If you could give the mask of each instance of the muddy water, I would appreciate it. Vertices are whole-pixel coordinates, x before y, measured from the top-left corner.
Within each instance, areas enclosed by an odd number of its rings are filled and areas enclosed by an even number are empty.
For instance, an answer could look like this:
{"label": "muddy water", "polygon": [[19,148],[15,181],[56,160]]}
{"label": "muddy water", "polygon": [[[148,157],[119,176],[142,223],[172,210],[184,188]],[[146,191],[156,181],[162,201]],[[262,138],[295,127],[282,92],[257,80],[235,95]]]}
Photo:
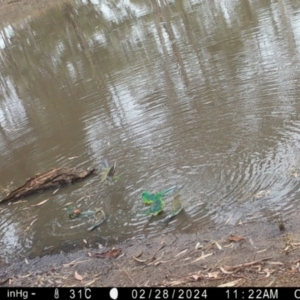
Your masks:
{"label": "muddy water", "polygon": [[[43,15],[1,29],[0,51],[0,180],[3,196],[8,188],[18,187],[29,177],[54,167],[73,166],[84,168],[93,166],[99,169],[103,155],[118,162],[119,181],[112,186],[101,183],[99,175],[71,186],[38,194],[16,204],[1,204],[0,209],[0,255],[34,256],[53,251],[86,247],[83,238],[90,245],[114,243],[128,238],[158,235],[164,233],[197,232],[254,221],[273,222],[280,214],[285,221],[299,204],[300,148],[299,94],[300,32],[300,1],[219,1],[206,0],[168,1],[126,1],[122,2],[100,1],[80,1],[54,8]],[[180,193],[185,210],[166,226],[160,222],[167,214],[151,218],[143,215],[144,206],[140,198],[142,190],[159,190],[176,184],[185,186]],[[103,207],[107,215],[107,221],[93,232],[88,232],[83,220],[69,220],[64,209],[68,203],[83,210]],[[166,213],[170,210],[172,197],[166,200]],[[34,206],[47,199],[42,205]]]}

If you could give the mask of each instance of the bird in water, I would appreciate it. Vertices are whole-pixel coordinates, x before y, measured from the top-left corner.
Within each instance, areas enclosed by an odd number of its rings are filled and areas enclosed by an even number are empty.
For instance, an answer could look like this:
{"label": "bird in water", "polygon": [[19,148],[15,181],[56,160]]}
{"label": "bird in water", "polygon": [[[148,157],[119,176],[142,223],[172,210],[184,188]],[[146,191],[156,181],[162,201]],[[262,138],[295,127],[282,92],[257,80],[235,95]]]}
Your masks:
{"label": "bird in water", "polygon": [[111,166],[107,175],[108,178],[113,178],[113,177],[115,174],[116,169],[117,165],[117,161],[115,160],[113,165]]}
{"label": "bird in water", "polygon": [[[162,212],[164,208],[165,204],[162,197],[159,195],[154,195],[154,197],[151,197],[151,204],[150,208],[145,211],[144,214],[148,215],[152,214],[151,215],[155,216]],[[149,202],[146,204],[150,204]]]}
{"label": "bird in water", "polygon": [[148,215],[152,214],[151,215],[155,216],[162,212],[164,210],[165,204],[163,198],[172,194],[179,191],[182,187],[174,186],[167,189],[163,190],[159,192],[153,193],[146,191],[142,192],[142,200],[145,205],[151,205],[150,208],[145,211],[144,214]]}
{"label": "bird in water", "polygon": [[97,227],[101,225],[106,219],[106,215],[103,209],[99,208],[98,208],[94,210],[81,211],[77,208],[73,208],[72,206],[68,206],[66,209],[66,211],[70,219],[81,218],[88,217],[92,219],[88,222],[92,224],[93,225],[88,228],[88,231],[92,231],[93,230]]}
{"label": "bird in water", "polygon": [[157,200],[157,197],[159,197],[163,198],[172,194],[179,191],[182,187],[177,186],[173,186],[169,188],[155,193],[152,193],[148,191],[143,191],[142,194],[142,200],[146,205],[150,205],[154,202],[153,201]]}
{"label": "bird in water", "polygon": [[114,165],[110,165],[107,159],[104,159],[101,163],[101,173],[100,171],[101,180],[102,182],[106,181],[111,182],[115,182],[119,177],[115,175],[117,166],[117,161],[115,160],[113,164]]}
{"label": "bird in water", "polygon": [[81,213],[81,211],[77,208],[73,208],[72,206],[68,206],[66,209],[66,211],[70,219],[74,219],[79,217]]}
{"label": "bird in water", "polygon": [[173,199],[171,205],[171,211],[167,216],[162,222],[166,223],[172,218],[177,215],[181,212],[183,208],[181,200],[179,194],[176,194]]}
{"label": "bird in water", "polygon": [[106,220],[106,216],[104,211],[100,208],[99,208],[95,210],[92,222],[93,224],[92,226],[88,228],[88,231],[92,231],[93,230],[99,226]]}

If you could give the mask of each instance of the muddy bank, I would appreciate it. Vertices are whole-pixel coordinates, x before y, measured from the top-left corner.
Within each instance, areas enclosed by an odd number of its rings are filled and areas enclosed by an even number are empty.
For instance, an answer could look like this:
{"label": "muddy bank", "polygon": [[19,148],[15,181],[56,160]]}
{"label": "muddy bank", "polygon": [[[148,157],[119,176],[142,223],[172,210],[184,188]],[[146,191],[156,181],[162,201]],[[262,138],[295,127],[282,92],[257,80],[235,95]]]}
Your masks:
{"label": "muddy bank", "polygon": [[296,214],[285,224],[286,230],[281,232],[276,224],[263,221],[255,224],[242,224],[238,226],[226,226],[221,230],[203,233],[195,234],[163,235],[153,238],[136,238],[114,246],[114,251],[110,248],[97,249],[86,240],[81,242],[79,246],[80,250],[69,253],[62,253],[9,263],[2,262],[0,270],[0,281],[2,286],[116,286],[214,286],[234,282],[234,286],[296,286],[300,278],[300,236],[296,234],[299,221]]}

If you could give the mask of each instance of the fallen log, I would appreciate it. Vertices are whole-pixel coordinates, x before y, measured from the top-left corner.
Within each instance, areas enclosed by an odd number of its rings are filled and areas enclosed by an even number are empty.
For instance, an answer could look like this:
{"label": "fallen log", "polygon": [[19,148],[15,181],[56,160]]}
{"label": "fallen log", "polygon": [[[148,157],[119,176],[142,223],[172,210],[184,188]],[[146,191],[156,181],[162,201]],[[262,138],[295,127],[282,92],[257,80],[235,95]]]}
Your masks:
{"label": "fallen log", "polygon": [[85,170],[73,168],[69,168],[65,167],[66,168],[52,169],[43,173],[39,173],[34,176],[26,181],[24,185],[12,191],[4,198],[0,202],[1,203],[11,200],[16,200],[30,195],[38,191],[45,190],[52,188],[56,188],[60,186],[67,185],[71,184],[77,181],[82,180],[90,175],[94,173],[95,169],[89,169]]}

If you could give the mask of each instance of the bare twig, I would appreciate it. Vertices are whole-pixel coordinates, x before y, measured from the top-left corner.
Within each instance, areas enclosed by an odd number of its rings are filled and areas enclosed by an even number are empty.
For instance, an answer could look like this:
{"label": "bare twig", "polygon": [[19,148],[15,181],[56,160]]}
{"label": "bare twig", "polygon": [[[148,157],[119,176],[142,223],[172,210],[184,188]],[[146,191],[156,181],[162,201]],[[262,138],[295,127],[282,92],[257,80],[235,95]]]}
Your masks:
{"label": "bare twig", "polygon": [[134,281],[126,269],[122,269],[124,273],[125,272],[129,278],[132,282],[134,284],[136,283]]}
{"label": "bare twig", "polygon": [[149,260],[153,261],[155,259],[155,255],[163,248],[165,247],[165,245],[163,242],[162,245],[156,250],[152,256],[153,257]]}
{"label": "bare twig", "polygon": [[237,265],[235,266],[230,266],[232,267],[228,266],[225,268],[228,270],[232,270],[236,269],[245,268],[258,264],[261,264],[263,261],[272,259],[272,257],[268,258],[266,258],[259,260],[246,263]]}

